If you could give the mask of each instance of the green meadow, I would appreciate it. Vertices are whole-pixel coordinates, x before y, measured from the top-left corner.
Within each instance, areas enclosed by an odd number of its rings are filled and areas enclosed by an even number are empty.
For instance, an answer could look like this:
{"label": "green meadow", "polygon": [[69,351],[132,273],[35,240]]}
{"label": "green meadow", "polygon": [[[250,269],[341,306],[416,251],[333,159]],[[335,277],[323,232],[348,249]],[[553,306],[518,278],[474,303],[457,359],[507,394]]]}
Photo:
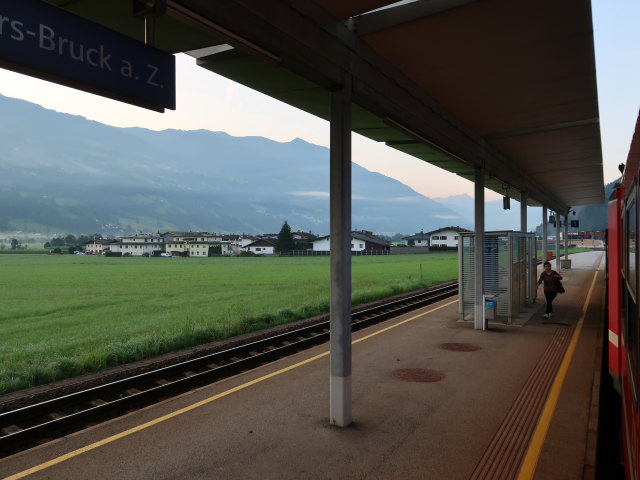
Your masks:
{"label": "green meadow", "polygon": [[[0,394],[79,375],[173,351],[328,312],[329,306],[329,257],[269,257],[153,258],[64,255],[0,255]],[[400,255],[352,257],[353,305],[454,279],[458,276],[457,256],[457,252],[420,255]]]}

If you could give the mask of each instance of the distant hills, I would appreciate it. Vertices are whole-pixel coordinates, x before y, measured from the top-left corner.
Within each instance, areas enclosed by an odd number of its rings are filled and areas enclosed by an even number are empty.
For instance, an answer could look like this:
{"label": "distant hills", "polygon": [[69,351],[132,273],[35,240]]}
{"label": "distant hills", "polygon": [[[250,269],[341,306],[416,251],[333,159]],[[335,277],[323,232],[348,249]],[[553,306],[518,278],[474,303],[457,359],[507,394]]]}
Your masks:
{"label": "distant hills", "polygon": [[[264,233],[277,232],[285,219],[293,228],[326,235],[329,231],[329,150],[298,139],[283,143],[260,137],[233,137],[223,132],[167,130],[158,132],[141,128],[121,128],[109,126],[80,117],[51,111],[31,103],[0,95],[0,231],[121,234],[175,230],[190,231]],[[473,200],[466,195],[435,200],[427,198],[398,181],[352,164],[353,190],[352,227],[382,234],[425,232],[446,226],[473,227]],[[499,202],[487,202],[487,229],[518,229],[519,208],[512,210],[516,222],[506,216]]]}

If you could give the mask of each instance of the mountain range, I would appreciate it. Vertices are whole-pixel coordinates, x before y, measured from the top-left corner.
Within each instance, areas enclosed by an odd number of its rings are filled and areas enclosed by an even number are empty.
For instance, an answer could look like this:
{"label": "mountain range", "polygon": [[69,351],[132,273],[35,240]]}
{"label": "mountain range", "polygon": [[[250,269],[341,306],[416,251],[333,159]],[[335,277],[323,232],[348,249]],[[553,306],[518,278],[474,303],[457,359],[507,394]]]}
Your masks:
{"label": "mountain range", "polygon": [[[192,231],[262,233],[277,232],[285,219],[292,228],[322,234],[329,233],[329,149],[297,139],[289,142],[278,142],[260,137],[234,137],[222,132],[170,130],[156,131],[140,128],[119,128],[88,120],[83,117],[56,112],[25,101],[0,96],[0,231],[14,231],[118,234],[177,230]],[[473,199],[466,195],[434,200],[422,195],[398,181],[352,163],[352,227],[384,234],[426,232],[447,226],[473,227]],[[519,225],[519,208],[503,212],[501,201],[486,203],[486,230],[517,229]]]}

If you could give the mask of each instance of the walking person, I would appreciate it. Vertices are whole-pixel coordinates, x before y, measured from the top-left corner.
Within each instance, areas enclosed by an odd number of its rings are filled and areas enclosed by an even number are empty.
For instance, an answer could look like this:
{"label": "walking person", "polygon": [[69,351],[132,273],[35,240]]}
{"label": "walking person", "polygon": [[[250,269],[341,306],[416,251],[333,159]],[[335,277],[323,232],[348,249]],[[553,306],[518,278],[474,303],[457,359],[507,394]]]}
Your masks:
{"label": "walking person", "polygon": [[543,318],[551,318],[553,310],[552,303],[559,292],[558,280],[562,280],[562,276],[555,271],[551,269],[551,264],[549,261],[545,261],[543,265],[543,270],[538,281],[537,286],[544,284],[543,288],[546,301],[546,310]]}

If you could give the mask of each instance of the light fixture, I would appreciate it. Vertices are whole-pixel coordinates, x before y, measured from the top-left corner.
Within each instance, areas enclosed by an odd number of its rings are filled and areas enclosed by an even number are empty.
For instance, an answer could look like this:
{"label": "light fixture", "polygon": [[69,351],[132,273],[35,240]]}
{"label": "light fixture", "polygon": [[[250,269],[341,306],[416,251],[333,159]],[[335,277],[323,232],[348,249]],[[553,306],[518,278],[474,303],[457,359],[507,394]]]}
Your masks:
{"label": "light fixture", "polygon": [[243,49],[261,57],[270,63],[274,64],[282,62],[280,57],[251,41],[213,21],[184,6],[174,0],[165,0],[167,9],[174,15],[201,26],[218,34],[224,38],[227,43],[242,50]]}
{"label": "light fixture", "polygon": [[503,209],[506,210],[510,210],[510,198],[508,193],[509,187],[508,185],[503,184],[503,187],[505,191],[505,195],[503,197]]}

